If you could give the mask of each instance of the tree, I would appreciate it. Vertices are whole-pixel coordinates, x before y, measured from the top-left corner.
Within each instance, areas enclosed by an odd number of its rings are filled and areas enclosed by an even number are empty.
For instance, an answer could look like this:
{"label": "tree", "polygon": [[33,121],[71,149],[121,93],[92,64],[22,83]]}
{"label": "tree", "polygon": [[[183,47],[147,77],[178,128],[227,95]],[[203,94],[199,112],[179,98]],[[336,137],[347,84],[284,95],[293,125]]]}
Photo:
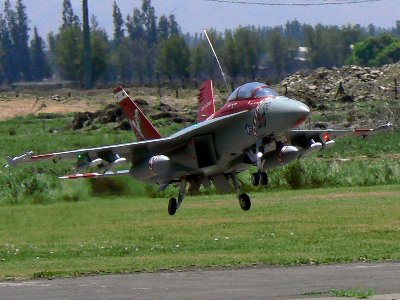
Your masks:
{"label": "tree", "polygon": [[389,45],[385,47],[382,51],[379,52],[376,58],[372,61],[372,65],[377,66],[381,66],[385,64],[391,64],[396,63],[400,61],[400,39],[397,39],[397,41],[395,41]]}
{"label": "tree", "polygon": [[18,77],[18,73],[16,71],[14,67],[14,58],[12,50],[12,43],[8,26],[7,25],[7,21],[0,13],[0,69],[1,83],[5,82],[10,83],[16,81]]}
{"label": "tree", "polygon": [[238,48],[239,46],[231,30],[226,30],[225,33],[224,49],[223,54],[223,58],[224,65],[226,68],[230,77],[235,81],[239,75],[241,70],[242,65],[241,64],[241,60],[239,50]]}
{"label": "tree", "polygon": [[63,4],[62,19],[63,21],[61,29],[63,30],[64,29],[75,26],[79,26],[79,20],[78,16],[75,15],[73,11],[72,5],[70,1],[71,0],[63,0]]}
{"label": "tree", "polygon": [[10,1],[6,0],[5,3],[5,19],[7,20],[11,43],[10,47],[11,46],[13,58],[13,67],[15,70],[12,76],[12,81],[15,81],[23,79],[26,80],[30,80],[31,76],[30,69],[31,65],[29,49],[29,35],[28,18],[26,12],[26,8],[22,1],[23,0],[17,0],[16,4],[15,11],[11,9]]}
{"label": "tree", "polygon": [[[216,76],[221,77],[219,69],[216,61],[208,43],[203,34],[202,37],[202,41],[198,44],[200,52],[203,56],[203,60],[202,67],[204,75],[208,78],[212,78]],[[216,52],[221,59],[220,54],[223,53],[224,46],[224,42],[222,34],[217,32],[216,30],[212,28],[206,31],[211,41]],[[224,58],[222,57],[221,61],[224,61]]]}
{"label": "tree", "polygon": [[133,63],[131,54],[132,50],[131,42],[129,38],[124,37],[116,49],[112,53],[111,58],[111,62],[117,78],[116,79],[125,83],[130,83],[133,78]]}
{"label": "tree", "polygon": [[234,39],[237,44],[238,54],[240,58],[241,69],[241,73],[248,78],[255,79],[258,68],[260,57],[261,48],[258,34],[254,28],[246,27],[240,27],[234,31]]}
{"label": "tree", "polygon": [[84,88],[88,89],[92,88],[93,84],[92,73],[92,64],[91,43],[91,39],[89,21],[89,17],[88,0],[82,0],[83,22],[83,53],[84,75]]}
{"label": "tree", "polygon": [[16,5],[16,12],[17,28],[18,36],[14,38],[15,48],[19,64],[19,68],[24,80],[31,80],[31,62],[29,48],[29,35],[28,33],[30,29],[28,26],[28,22],[29,22],[26,11],[26,7],[21,0],[17,0]]}
{"label": "tree", "polygon": [[270,58],[271,63],[274,67],[278,76],[281,76],[285,71],[286,73],[289,59],[289,51],[287,43],[280,29],[277,27],[270,32],[269,37],[267,43],[267,47]]}
{"label": "tree", "polygon": [[46,77],[50,74],[49,70],[49,66],[44,52],[45,44],[42,38],[39,36],[37,28],[35,26],[34,31],[34,35],[31,44],[30,48],[32,65],[31,69],[32,71],[32,80],[39,81]]}
{"label": "tree", "polygon": [[296,41],[299,45],[304,43],[304,33],[302,25],[296,20],[290,22],[288,21],[285,25],[285,29],[284,33],[286,37],[292,39]]}
{"label": "tree", "polygon": [[397,27],[393,28],[392,33],[395,37],[400,37],[400,20],[397,20],[396,22],[396,26]]}
{"label": "tree", "polygon": [[108,36],[105,30],[100,28],[99,27],[97,22],[95,16],[92,16],[91,27],[91,57],[92,65],[93,83],[100,79],[106,72],[108,68],[109,54],[109,45]]}
{"label": "tree", "polygon": [[175,18],[175,15],[171,14],[169,17],[169,31],[170,35],[176,35],[180,34],[180,31],[179,26]]}
{"label": "tree", "polygon": [[60,71],[62,77],[68,80],[77,81],[81,82],[83,73],[82,60],[82,44],[83,46],[82,37],[82,32],[80,27],[74,26],[70,26],[70,27],[63,29],[59,34],[57,38],[56,53],[56,63]]}
{"label": "tree", "polygon": [[56,51],[57,46],[57,42],[56,37],[52,31],[48,33],[47,37],[48,45],[47,58],[49,63],[50,73],[54,74],[57,76],[59,75],[58,72],[59,71],[56,65],[56,61],[57,49]]}
{"label": "tree", "polygon": [[132,16],[128,14],[127,18],[126,25],[130,39],[133,40],[140,39],[144,39],[145,36],[144,31],[143,25],[144,21],[143,20],[143,16],[139,9],[135,8],[134,8]]}
{"label": "tree", "polygon": [[[55,57],[54,59],[57,70],[64,79],[70,80],[82,83],[83,78],[83,39],[82,30],[79,23],[79,18],[73,13],[72,6],[69,0],[64,0],[63,5],[63,11],[62,13],[63,23],[58,33],[55,37],[55,45],[54,49]],[[52,43],[49,42],[50,46],[52,50]]]}
{"label": "tree", "polygon": [[158,40],[163,40],[168,38],[170,33],[169,25],[169,21],[167,17],[164,15],[163,15],[159,18],[158,29]]}
{"label": "tree", "polygon": [[[338,44],[340,53],[340,59],[337,63],[337,65],[343,65],[348,57],[351,55],[352,51],[351,46],[360,41],[365,39],[365,34],[362,29],[360,25],[348,25],[342,27],[339,32],[337,37],[338,41],[334,41],[334,43]],[[376,29],[368,25],[369,32],[374,34],[376,33]]]}
{"label": "tree", "polygon": [[172,82],[173,78],[188,78],[189,74],[190,58],[190,51],[183,37],[178,35],[175,35],[170,38],[162,43],[159,49],[157,62],[157,66],[160,71]]}
{"label": "tree", "polygon": [[151,4],[151,0],[143,0],[142,5],[142,16],[144,28],[145,33],[147,42],[150,48],[154,46],[157,42],[157,19],[155,15],[155,10],[153,6]]}
{"label": "tree", "polygon": [[114,47],[118,47],[122,41],[124,37],[124,31],[123,27],[124,23],[123,17],[121,11],[116,2],[115,0],[113,3],[113,16],[114,32],[113,37]]}
{"label": "tree", "polygon": [[[385,48],[397,41],[396,39],[388,34],[383,34],[377,37],[371,37],[362,42],[360,42],[355,44],[350,58],[347,63],[366,66],[379,64],[378,61],[383,62],[385,60],[381,53],[383,52]],[[392,57],[395,55],[391,52],[396,48],[390,48],[386,53]],[[378,55],[380,56],[377,62]]]}

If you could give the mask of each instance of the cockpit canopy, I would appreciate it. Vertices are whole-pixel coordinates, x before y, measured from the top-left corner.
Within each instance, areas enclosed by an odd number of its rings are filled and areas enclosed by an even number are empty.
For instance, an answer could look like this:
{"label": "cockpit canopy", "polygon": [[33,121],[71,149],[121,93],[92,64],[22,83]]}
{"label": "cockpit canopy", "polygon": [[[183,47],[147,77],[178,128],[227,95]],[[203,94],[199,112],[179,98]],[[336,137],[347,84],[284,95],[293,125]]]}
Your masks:
{"label": "cockpit canopy", "polygon": [[252,98],[257,99],[257,98],[274,97],[278,96],[278,94],[272,89],[263,83],[256,82],[252,82],[243,85],[239,87],[232,93],[228,99],[228,101],[233,101]]}

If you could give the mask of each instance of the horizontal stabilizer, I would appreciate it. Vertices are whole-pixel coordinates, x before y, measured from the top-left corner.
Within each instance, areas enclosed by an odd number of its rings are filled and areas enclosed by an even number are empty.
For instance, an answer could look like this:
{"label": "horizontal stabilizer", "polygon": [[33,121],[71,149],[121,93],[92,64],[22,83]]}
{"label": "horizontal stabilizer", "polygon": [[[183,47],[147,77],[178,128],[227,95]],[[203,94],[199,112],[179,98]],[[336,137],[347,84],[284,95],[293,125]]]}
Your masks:
{"label": "horizontal stabilizer", "polygon": [[92,173],[76,174],[59,177],[59,179],[73,179],[71,180],[79,179],[98,178],[111,177],[128,175],[129,174],[129,170],[121,170],[123,171],[111,172],[107,172],[103,174],[99,173]]}

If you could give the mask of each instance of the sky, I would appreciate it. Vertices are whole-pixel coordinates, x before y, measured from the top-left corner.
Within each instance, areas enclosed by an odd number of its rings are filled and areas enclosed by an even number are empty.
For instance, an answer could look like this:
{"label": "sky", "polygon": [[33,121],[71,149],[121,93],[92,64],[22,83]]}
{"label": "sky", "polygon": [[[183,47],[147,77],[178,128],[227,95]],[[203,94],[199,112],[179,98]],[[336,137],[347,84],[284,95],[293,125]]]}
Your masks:
{"label": "sky", "polygon": [[[258,26],[268,26],[283,25],[289,20],[294,20],[313,25],[320,23],[327,25],[337,25],[356,24],[367,25],[371,23],[380,27],[394,27],[396,20],[400,20],[400,0],[383,0],[376,2],[341,5],[312,7],[286,6],[267,6],[234,4],[211,2],[204,0],[152,0],[152,5],[156,8],[156,16],[174,14],[184,33],[201,32],[203,28],[215,28],[220,31],[228,28],[232,29],[241,26],[253,25]],[[57,31],[61,23],[62,0],[23,0],[26,6],[31,28],[38,26],[40,35],[46,36],[49,31]],[[95,14],[101,27],[105,28],[111,34],[112,30],[112,0],[89,0],[89,6],[90,14]],[[125,18],[127,14],[131,14],[134,7],[141,7],[141,0],[116,0]],[[322,2],[327,0],[252,0],[253,2],[298,3]],[[81,16],[81,0],[71,0],[76,14]]]}

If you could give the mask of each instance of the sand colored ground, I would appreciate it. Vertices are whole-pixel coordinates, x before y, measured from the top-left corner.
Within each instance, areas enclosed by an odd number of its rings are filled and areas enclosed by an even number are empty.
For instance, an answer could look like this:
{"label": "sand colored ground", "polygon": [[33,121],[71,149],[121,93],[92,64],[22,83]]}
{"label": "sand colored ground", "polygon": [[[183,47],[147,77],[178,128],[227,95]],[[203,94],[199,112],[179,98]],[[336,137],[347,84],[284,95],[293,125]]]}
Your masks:
{"label": "sand colored ground", "polygon": [[[0,120],[6,120],[18,116],[31,114],[48,113],[69,113],[89,111],[92,112],[103,108],[107,105],[114,102],[112,88],[107,89],[97,89],[86,91],[81,90],[65,89],[40,91],[0,92]],[[191,110],[196,108],[197,104],[197,90],[181,90],[177,99],[174,91],[165,88],[161,92],[162,96],[161,101],[179,110]],[[156,88],[138,88],[132,87],[127,89],[133,99],[143,99],[152,105],[157,105],[160,101]]]}

